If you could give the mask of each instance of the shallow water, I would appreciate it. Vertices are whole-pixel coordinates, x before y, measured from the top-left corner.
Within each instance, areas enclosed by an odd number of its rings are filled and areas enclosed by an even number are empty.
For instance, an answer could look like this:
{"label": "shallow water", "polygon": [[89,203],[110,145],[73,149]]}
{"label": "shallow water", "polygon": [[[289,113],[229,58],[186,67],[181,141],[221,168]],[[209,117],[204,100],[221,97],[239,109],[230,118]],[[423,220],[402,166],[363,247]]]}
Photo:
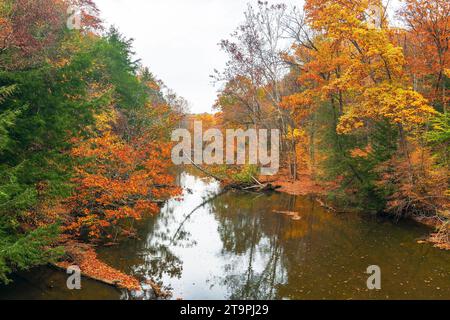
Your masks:
{"label": "shallow water", "polygon": [[[178,180],[185,190],[183,200],[170,200],[158,216],[143,221],[139,228],[140,239],[127,241],[116,247],[103,248],[98,252],[101,258],[113,266],[142,280],[145,292],[138,294],[121,291],[84,278],[81,291],[69,291],[65,285],[67,277],[64,273],[46,268],[37,269],[17,277],[12,285],[0,288],[0,299],[154,299],[153,293],[143,279],[151,279],[173,293],[173,298],[192,299],[450,299],[450,253],[433,248],[429,245],[417,244],[417,240],[426,236],[430,230],[412,222],[395,223],[363,214],[332,214],[319,207],[313,199],[276,193],[264,195],[231,191],[214,198],[220,189],[218,183],[183,172]],[[366,268],[371,265],[378,265],[381,269],[382,290],[368,291]],[[297,222],[273,210],[298,212],[301,218]]]}

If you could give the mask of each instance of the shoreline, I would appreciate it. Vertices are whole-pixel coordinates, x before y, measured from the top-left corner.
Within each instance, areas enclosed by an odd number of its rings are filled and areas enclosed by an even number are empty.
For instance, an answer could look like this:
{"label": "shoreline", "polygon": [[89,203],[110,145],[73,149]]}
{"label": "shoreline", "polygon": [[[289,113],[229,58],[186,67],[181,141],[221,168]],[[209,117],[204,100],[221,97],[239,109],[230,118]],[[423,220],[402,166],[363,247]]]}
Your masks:
{"label": "shoreline", "polygon": [[[326,210],[336,213],[345,212],[340,210],[325,202],[324,197],[329,190],[333,187],[333,183],[328,183],[321,185],[311,179],[311,175],[303,173],[304,174],[299,174],[298,181],[293,181],[288,178],[286,174],[281,174],[274,177],[259,177],[261,182],[270,183],[280,187],[275,191],[278,192],[296,196],[314,196],[317,203]],[[450,245],[449,232],[445,233],[439,231],[440,228],[445,228],[449,229],[449,226],[445,226],[445,223],[436,216],[435,217],[417,216],[413,215],[406,218],[433,229],[426,240],[418,243],[428,243],[441,250],[450,250]]]}

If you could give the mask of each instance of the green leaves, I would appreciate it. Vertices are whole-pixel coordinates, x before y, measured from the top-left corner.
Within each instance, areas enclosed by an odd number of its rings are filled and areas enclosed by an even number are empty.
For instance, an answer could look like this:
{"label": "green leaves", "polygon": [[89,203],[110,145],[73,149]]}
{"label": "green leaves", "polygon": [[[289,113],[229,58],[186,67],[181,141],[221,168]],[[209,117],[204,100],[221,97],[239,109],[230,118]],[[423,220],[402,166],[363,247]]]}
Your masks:
{"label": "green leaves", "polygon": [[439,115],[432,119],[431,125],[432,129],[426,133],[426,139],[428,142],[434,149],[435,154],[438,156],[440,162],[447,165],[449,164],[450,142],[450,118],[449,113],[440,113]]}
{"label": "green leaves", "polygon": [[137,76],[139,61],[133,61],[132,41],[124,38],[115,28],[104,36],[95,36],[63,30],[64,36],[52,48],[52,52],[38,52],[47,57],[38,63],[34,63],[27,69],[15,68],[13,64],[0,71],[0,281],[7,281],[7,274],[18,269],[25,269],[45,263],[57,256],[58,250],[52,249],[51,245],[60,232],[54,222],[55,217],[46,217],[43,208],[51,207],[52,203],[72,195],[73,167],[79,162],[69,154],[74,140],[95,135],[95,118],[109,108],[117,109],[122,115],[139,114],[136,110],[144,109],[151,93],[148,87]]}
{"label": "green leaves", "polygon": [[[54,261],[62,255],[62,248],[52,248],[47,246],[52,244],[53,240],[57,235],[59,231],[59,227],[56,223],[52,225],[36,229],[23,237],[18,237],[11,233],[12,230],[4,229],[0,229],[0,282],[8,283],[9,280],[6,275],[15,270],[26,270],[33,266],[46,264],[50,261]],[[0,220],[0,228],[6,225]]]}

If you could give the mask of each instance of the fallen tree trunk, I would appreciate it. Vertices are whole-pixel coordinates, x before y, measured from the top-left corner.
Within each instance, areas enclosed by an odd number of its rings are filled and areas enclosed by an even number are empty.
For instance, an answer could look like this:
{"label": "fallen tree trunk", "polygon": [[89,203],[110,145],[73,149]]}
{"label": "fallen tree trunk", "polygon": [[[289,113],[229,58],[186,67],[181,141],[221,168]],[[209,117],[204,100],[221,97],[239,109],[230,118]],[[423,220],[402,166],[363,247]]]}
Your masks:
{"label": "fallen tree trunk", "polygon": [[193,166],[208,176],[222,183],[224,182],[224,180],[209,172],[205,169],[201,167],[202,166],[196,164],[191,158],[187,157],[189,161],[190,161]]}
{"label": "fallen tree trunk", "polygon": [[263,192],[268,192],[275,191],[280,188],[281,188],[281,186],[277,186],[270,184],[272,183],[254,185],[245,183],[232,183],[225,186],[225,190],[232,190],[230,189],[238,190],[256,192],[260,193]]}
{"label": "fallen tree trunk", "polygon": [[[252,178],[256,184],[237,182],[229,183],[225,185],[224,190],[239,190],[257,192],[265,192],[274,191],[282,187],[280,186],[275,186],[270,183],[262,184],[264,183],[259,182],[256,178],[252,176]],[[199,165],[194,162],[191,158],[187,157],[187,158],[192,165],[203,173],[221,183],[224,184],[227,182],[225,180],[213,174]]]}
{"label": "fallen tree trunk", "polygon": [[[122,289],[131,289],[125,287],[121,285],[121,280],[117,279],[109,279],[98,276],[84,272],[81,269],[81,276],[107,285]],[[67,270],[72,264],[68,262],[61,262],[59,263],[51,263],[51,266],[55,268],[64,272],[68,271]],[[137,288],[134,288],[130,290],[137,290]]]}

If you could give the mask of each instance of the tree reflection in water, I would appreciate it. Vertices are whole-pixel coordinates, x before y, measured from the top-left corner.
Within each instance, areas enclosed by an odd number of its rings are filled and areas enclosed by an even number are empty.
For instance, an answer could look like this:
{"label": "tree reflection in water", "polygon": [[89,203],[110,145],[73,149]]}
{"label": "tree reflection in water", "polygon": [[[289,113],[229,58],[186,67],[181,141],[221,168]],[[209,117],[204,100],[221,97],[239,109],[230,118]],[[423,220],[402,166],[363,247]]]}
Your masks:
{"label": "tree reflection in water", "polygon": [[[103,256],[106,261],[126,272],[132,273],[142,279],[146,295],[132,298],[153,298],[150,287],[145,284],[145,279],[151,279],[173,290],[174,298],[198,299],[331,299],[405,297],[438,297],[449,293],[450,289],[445,286],[450,275],[447,269],[450,259],[440,251],[417,245],[415,238],[428,233],[425,229],[408,223],[399,225],[358,214],[337,215],[326,212],[310,198],[275,193],[263,194],[228,192],[215,197],[220,191],[218,183],[184,172],[180,177],[180,183],[185,189],[183,201],[171,200],[162,208],[161,214],[143,222],[140,230],[141,240],[133,241],[106,250]],[[381,265],[383,272],[383,291],[367,291],[365,269],[374,263]],[[297,222],[287,216],[273,211],[296,211],[300,218]],[[441,287],[440,291],[433,290],[437,286]],[[409,279],[420,279],[414,283]]]}
{"label": "tree reflection in water", "polygon": [[[170,200],[158,215],[142,221],[139,227],[139,239],[131,239],[113,247],[99,248],[99,256],[111,265],[142,280],[145,291],[142,295],[119,291],[96,282],[84,280],[81,291],[65,290],[66,274],[46,269],[29,277],[36,280],[37,285],[31,285],[35,281],[18,281],[0,291],[0,295],[17,298],[100,299],[155,299],[152,289],[144,281],[150,279],[172,289],[175,298],[192,299],[424,299],[444,299],[450,296],[449,276],[450,255],[446,252],[424,245],[417,244],[417,239],[428,234],[429,230],[410,222],[395,224],[390,221],[362,214],[331,214],[318,207],[312,199],[276,193],[261,195],[251,193],[231,192],[214,197],[220,190],[218,184],[189,173],[182,173],[179,178],[180,183],[185,189],[183,201]],[[382,271],[382,291],[369,291],[366,286],[367,267],[374,264],[379,265]],[[275,211],[297,211],[300,219],[296,221]]]}

